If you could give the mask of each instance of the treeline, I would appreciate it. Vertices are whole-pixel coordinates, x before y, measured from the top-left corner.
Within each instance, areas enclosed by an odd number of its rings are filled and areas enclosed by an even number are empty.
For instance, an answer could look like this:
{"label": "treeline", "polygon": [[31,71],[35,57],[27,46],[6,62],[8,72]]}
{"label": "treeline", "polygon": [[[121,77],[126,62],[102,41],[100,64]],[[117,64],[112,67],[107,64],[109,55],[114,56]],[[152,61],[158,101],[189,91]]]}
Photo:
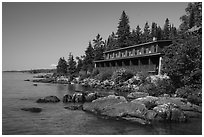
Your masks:
{"label": "treeline", "polygon": [[103,52],[109,50],[125,47],[146,42],[152,41],[154,37],[158,40],[166,40],[171,39],[173,42],[173,44],[165,49],[164,53],[163,66],[163,73],[166,73],[173,80],[174,84],[177,88],[192,85],[197,87],[201,87],[202,75],[202,12],[202,2],[197,2],[193,3],[189,3],[187,8],[185,10],[187,13],[180,18],[182,22],[177,30],[170,22],[168,18],[165,21],[163,29],[154,22],[149,26],[148,22],[146,22],[143,31],[141,29],[139,25],[134,30],[130,31],[129,19],[124,10],[119,21],[118,28],[116,33],[114,32],[109,36],[107,40],[103,40],[99,33],[94,40],[90,41],[84,55],[80,57],[76,57],[76,62],[73,56],[70,52],[67,62],[64,58],[60,58],[57,67],[57,73],[60,75],[78,76],[79,74],[83,72],[86,74],[92,73],[94,66],[94,60],[103,60]]}
{"label": "treeline", "polygon": [[67,62],[64,58],[60,58],[57,67],[57,73],[60,75],[77,75],[81,70],[87,73],[91,73],[93,71],[94,65],[94,61],[99,60],[103,60],[103,52],[106,51],[124,47],[126,47],[134,45],[152,41],[154,37],[158,40],[163,40],[174,39],[177,35],[177,31],[173,24],[170,24],[168,17],[165,21],[163,29],[158,25],[154,22],[153,21],[150,28],[150,26],[148,22],[146,22],[143,31],[138,24],[135,29],[131,30],[133,31],[130,30],[129,19],[125,12],[124,10],[119,21],[117,32],[113,32],[109,35],[107,40],[103,39],[99,33],[96,37],[96,38],[91,41],[89,41],[87,49],[85,51],[85,55],[84,55],[80,57],[76,57],[76,62],[74,59],[72,54],[70,53]]}

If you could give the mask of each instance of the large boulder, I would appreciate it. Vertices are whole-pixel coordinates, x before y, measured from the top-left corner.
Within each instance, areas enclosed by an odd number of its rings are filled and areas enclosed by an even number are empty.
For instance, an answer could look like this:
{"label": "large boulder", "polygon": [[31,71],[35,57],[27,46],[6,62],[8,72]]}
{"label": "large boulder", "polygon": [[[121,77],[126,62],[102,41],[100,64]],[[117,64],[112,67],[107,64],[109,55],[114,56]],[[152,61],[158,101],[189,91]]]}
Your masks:
{"label": "large boulder", "polygon": [[147,110],[144,104],[129,102],[127,102],[125,98],[121,96],[110,95],[107,97],[100,98],[95,100],[90,103],[85,103],[83,106],[83,110],[91,112],[104,116],[117,119],[124,119],[129,121],[136,122],[142,124],[149,124],[149,122],[150,121],[146,120],[145,115],[147,111]]}
{"label": "large boulder", "polygon": [[48,97],[38,99],[36,102],[39,103],[55,103],[60,102],[60,99],[58,97],[54,96],[46,96]]}
{"label": "large boulder", "polygon": [[97,113],[106,108],[115,104],[117,104],[123,102],[127,102],[127,100],[122,96],[109,95],[109,96],[96,99],[97,100],[94,100],[90,103],[84,103],[83,108],[83,110],[95,113]]}
{"label": "large boulder", "polygon": [[42,108],[30,107],[32,108],[21,108],[21,110],[26,111],[33,112],[34,113],[38,113],[42,111]]}
{"label": "large boulder", "polygon": [[74,93],[72,97],[72,101],[77,103],[81,102],[85,102],[85,94],[83,93]]}
{"label": "large boulder", "polygon": [[143,97],[149,96],[149,94],[144,92],[132,92],[126,96],[128,97],[126,98],[135,99]]}

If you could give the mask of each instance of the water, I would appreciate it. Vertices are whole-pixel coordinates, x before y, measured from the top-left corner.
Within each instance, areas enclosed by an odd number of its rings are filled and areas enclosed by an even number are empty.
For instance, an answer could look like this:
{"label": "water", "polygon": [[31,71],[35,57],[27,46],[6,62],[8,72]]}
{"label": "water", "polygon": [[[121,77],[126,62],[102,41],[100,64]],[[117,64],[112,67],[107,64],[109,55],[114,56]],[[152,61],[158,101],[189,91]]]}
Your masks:
{"label": "water", "polygon": [[[15,134],[22,135],[41,135],[45,134],[54,135],[61,134],[76,135],[87,134],[91,135],[116,134],[125,135],[132,134],[138,135],[167,134],[171,135],[180,134],[202,134],[202,120],[200,119],[189,121],[188,123],[160,124],[152,126],[142,126],[138,124],[125,121],[120,121],[105,119],[100,118],[95,115],[78,110],[70,110],[64,109],[65,104],[62,103],[62,102],[54,104],[39,104],[34,102],[39,98],[44,97],[50,95],[55,95],[62,99],[63,95],[67,93],[71,93],[75,90],[92,90],[90,89],[85,89],[78,85],[48,84],[42,83],[38,83],[38,86],[33,86],[32,82],[23,81],[26,79],[32,79],[33,75],[25,73],[13,73],[3,72],[2,81],[2,134],[6,135],[10,135]],[[43,109],[41,113],[33,113],[20,110],[24,107],[39,107]]]}

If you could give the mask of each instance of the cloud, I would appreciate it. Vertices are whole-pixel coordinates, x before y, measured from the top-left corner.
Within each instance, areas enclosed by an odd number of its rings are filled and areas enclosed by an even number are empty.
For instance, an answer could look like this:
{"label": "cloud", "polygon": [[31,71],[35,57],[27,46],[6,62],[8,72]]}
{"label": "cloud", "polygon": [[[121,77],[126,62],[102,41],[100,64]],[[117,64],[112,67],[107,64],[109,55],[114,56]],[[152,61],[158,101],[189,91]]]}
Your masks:
{"label": "cloud", "polygon": [[56,67],[58,65],[54,64],[49,65],[52,67]]}

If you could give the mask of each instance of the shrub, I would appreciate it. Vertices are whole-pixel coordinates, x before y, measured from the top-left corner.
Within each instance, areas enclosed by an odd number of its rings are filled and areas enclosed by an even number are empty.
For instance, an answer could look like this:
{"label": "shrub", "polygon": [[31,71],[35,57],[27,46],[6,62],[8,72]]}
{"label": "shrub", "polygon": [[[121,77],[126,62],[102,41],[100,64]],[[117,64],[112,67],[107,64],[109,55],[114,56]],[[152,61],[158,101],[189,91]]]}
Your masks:
{"label": "shrub", "polygon": [[124,82],[125,81],[133,77],[133,73],[129,71],[125,70],[127,69],[122,68],[122,69],[117,70],[113,73],[112,78],[112,80],[116,83]]}
{"label": "shrub", "polygon": [[91,77],[94,77],[99,74],[99,70],[98,69],[94,69],[91,74]]}
{"label": "shrub", "polygon": [[171,81],[172,80],[164,79],[162,80],[158,80],[157,83],[153,83],[147,82],[143,83],[139,88],[140,93],[141,92],[144,92],[149,93],[150,96],[159,96],[165,94],[174,94],[175,90],[175,89]]}
{"label": "shrub", "polygon": [[106,80],[111,79],[112,73],[108,71],[104,72],[102,72],[98,74],[95,78],[101,81],[102,81]]}
{"label": "shrub", "polygon": [[202,97],[201,93],[202,95],[202,90],[197,88],[194,88],[190,86],[184,86],[186,87],[182,87],[176,90],[177,97],[178,96],[183,98],[187,98],[188,101],[194,104],[195,104],[199,105],[202,101]]}

